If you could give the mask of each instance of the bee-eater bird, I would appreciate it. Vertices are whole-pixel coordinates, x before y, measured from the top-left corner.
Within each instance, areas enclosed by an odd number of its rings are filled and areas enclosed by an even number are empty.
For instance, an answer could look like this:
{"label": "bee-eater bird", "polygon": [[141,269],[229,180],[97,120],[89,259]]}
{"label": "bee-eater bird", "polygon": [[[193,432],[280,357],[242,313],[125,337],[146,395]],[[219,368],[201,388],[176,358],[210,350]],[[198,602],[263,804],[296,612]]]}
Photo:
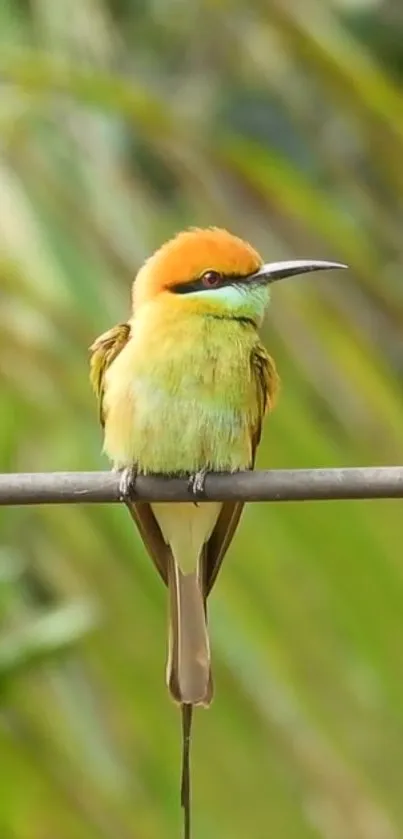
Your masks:
{"label": "bee-eater bird", "polygon": [[159,573],[169,589],[170,624],[167,681],[172,698],[182,706],[184,742],[182,786],[182,804],[185,809],[185,837],[190,836],[188,770],[191,713],[194,705],[210,705],[213,693],[205,604],[237,527],[243,507],[243,502],[167,503],[136,503],[130,485],[136,474],[190,475],[194,501],[202,496],[205,472],[231,472],[253,468],[264,417],[274,405],[279,381],[274,362],[262,344],[258,333],[268,301],[271,283],[286,277],[320,269],[346,267],[332,262],[301,260],[265,264],[250,244],[222,229],[188,229],[163,245],[140,269],[133,285],[131,318],[100,336],[91,346],[91,381],[99,400],[100,419],[104,429],[104,450],[116,468],[122,471],[122,489],[145,545]]}

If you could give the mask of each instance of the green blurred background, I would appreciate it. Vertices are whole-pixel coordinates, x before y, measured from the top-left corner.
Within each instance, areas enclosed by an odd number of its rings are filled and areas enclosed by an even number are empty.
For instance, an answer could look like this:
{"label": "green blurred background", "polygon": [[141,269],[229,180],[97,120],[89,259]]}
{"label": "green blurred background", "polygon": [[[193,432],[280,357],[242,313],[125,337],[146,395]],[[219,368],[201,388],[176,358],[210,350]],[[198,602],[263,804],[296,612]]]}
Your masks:
{"label": "green blurred background", "polygon": [[[400,463],[403,443],[403,235],[403,6],[399,2],[167,0],[4,0],[0,3],[0,454],[2,471],[106,469],[94,400],[88,384],[88,346],[98,333],[128,316],[130,284],[144,257],[174,232],[189,225],[222,225],[252,241],[267,260],[297,257],[337,259],[352,266],[348,272],[302,278],[276,286],[264,336],[284,380],[278,409],[267,425],[259,461],[261,467],[305,467]],[[194,839],[396,839],[403,836],[403,600],[402,507],[398,501],[251,505],[211,598],[211,630],[217,696],[210,712],[197,712],[193,754]],[[165,690],[166,596],[124,508],[77,506],[2,509],[0,564],[0,838],[7,839],[172,839],[179,836],[179,717]]]}

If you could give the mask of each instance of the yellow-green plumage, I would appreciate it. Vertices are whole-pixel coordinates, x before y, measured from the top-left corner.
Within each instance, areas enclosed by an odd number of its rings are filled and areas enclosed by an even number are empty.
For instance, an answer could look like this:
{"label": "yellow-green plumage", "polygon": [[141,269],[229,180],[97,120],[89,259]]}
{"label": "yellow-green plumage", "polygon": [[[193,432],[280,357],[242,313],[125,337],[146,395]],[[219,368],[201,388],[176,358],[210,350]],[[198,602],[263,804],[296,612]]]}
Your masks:
{"label": "yellow-green plumage", "polygon": [[274,380],[274,369],[259,341],[255,327],[248,322],[215,318],[195,311],[183,318],[167,317],[163,306],[158,301],[142,309],[133,319],[132,336],[106,372],[104,406],[107,415],[104,448],[117,467],[136,462],[139,471],[146,473],[195,472],[203,468],[215,471],[232,471],[249,467],[252,462],[253,433],[261,424],[263,403],[269,398],[270,378]]}

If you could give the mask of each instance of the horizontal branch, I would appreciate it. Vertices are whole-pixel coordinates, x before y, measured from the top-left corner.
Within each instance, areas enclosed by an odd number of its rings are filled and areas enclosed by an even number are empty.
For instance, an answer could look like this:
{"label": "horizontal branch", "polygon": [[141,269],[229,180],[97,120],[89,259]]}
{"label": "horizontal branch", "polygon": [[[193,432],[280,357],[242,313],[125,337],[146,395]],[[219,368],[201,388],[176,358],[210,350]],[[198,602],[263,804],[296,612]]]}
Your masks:
{"label": "horizontal branch", "polygon": [[[251,471],[228,474],[207,474],[205,499],[213,501],[235,500],[246,501],[294,501],[344,499],[403,498],[403,466],[398,466],[331,469]],[[4,474],[0,475],[0,505],[16,505],[58,503],[93,503],[122,501],[119,490],[119,476],[116,472]],[[135,500],[153,502],[192,501],[186,478],[170,478],[158,476],[138,476],[136,483]]]}

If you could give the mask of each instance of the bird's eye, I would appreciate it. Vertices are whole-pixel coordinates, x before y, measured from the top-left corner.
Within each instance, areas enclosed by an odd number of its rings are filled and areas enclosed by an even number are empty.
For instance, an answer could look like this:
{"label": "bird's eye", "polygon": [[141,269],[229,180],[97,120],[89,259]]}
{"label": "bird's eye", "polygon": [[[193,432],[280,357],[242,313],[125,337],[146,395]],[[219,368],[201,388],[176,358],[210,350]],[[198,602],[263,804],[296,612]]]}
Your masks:
{"label": "bird's eye", "polygon": [[201,278],[204,286],[207,288],[212,288],[217,287],[220,283],[222,278],[219,272],[213,270],[209,270],[204,273]]}

